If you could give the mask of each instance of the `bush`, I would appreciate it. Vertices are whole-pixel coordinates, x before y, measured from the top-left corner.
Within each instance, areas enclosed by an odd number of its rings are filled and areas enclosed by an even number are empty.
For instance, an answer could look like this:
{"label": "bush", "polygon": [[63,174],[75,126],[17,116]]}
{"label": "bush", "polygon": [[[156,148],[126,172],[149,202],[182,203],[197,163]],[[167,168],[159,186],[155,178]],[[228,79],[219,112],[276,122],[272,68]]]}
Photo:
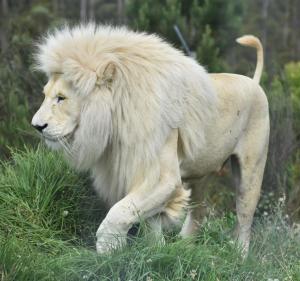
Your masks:
{"label": "bush", "polygon": [[297,136],[299,136],[300,128],[300,62],[295,63],[291,62],[292,63],[288,63],[285,67],[285,71],[287,82],[288,85],[291,93],[292,104],[293,114],[293,125]]}
{"label": "bush", "polygon": [[291,95],[292,104],[293,122],[292,124],[294,129],[296,142],[294,144],[295,149],[294,150],[293,160],[290,164],[288,168],[289,173],[288,200],[288,208],[294,219],[300,219],[300,208],[299,210],[300,202],[300,152],[299,147],[300,133],[300,62],[291,62],[285,66],[285,73],[288,85]]}
{"label": "bush", "polygon": [[42,100],[41,90],[45,79],[40,75],[32,70],[33,62],[32,53],[33,55],[33,45],[38,39],[40,35],[50,28],[58,25],[61,21],[54,17],[47,5],[43,5],[38,2],[33,5],[23,7],[23,10],[11,10],[9,18],[5,20],[5,24],[8,46],[7,50],[1,50],[0,55],[0,152],[0,159],[9,156],[9,147],[23,148],[24,144],[36,144],[36,139],[33,138],[33,132],[30,127],[30,122],[34,111]]}
{"label": "bush", "polygon": [[269,151],[266,170],[264,179],[265,181],[265,187],[268,191],[283,192],[286,186],[287,174],[287,165],[293,155],[295,146],[295,140],[293,128],[292,107],[290,93],[283,77],[277,77],[272,78],[271,85],[265,90],[268,97],[269,103],[271,130],[269,146]]}
{"label": "bush", "polygon": [[[0,223],[1,227],[0,231],[1,237],[4,240],[12,236],[19,238],[33,244],[43,245],[43,248],[51,251],[52,247],[56,247],[55,241],[55,237],[63,235],[69,239],[72,237],[83,237],[86,231],[84,222],[90,220],[83,211],[90,212],[98,202],[95,199],[95,204],[91,204],[91,199],[95,198],[92,193],[85,176],[76,175],[65,163],[60,156],[55,153],[46,152],[42,147],[38,147],[36,151],[30,150],[26,147],[24,152],[12,152],[12,159],[8,162],[3,162],[1,167],[0,182],[1,189],[0,194]],[[101,217],[99,213],[94,214],[99,222]],[[95,225],[91,220],[88,225]]]}

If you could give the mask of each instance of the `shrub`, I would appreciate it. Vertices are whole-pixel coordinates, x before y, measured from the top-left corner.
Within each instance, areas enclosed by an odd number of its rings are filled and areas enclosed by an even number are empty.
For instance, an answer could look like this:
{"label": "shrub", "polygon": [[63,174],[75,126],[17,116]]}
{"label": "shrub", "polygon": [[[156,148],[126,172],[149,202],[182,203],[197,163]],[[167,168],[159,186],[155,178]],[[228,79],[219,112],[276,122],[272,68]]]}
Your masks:
{"label": "shrub", "polygon": [[38,2],[30,6],[24,5],[23,9],[18,8],[10,10],[10,17],[5,20],[5,24],[8,46],[6,50],[0,52],[0,149],[0,159],[9,156],[9,147],[23,148],[24,143],[31,144],[36,144],[36,139],[31,136],[33,135],[30,124],[31,118],[34,111],[42,100],[41,91],[44,80],[42,76],[37,73],[32,71],[33,60],[32,56],[33,50],[33,45],[38,39],[41,34],[50,28],[57,26],[60,22],[53,14],[47,5],[42,5]]}
{"label": "shrub", "polygon": [[292,102],[293,115],[293,124],[295,131],[298,137],[300,130],[300,62],[294,63],[296,62],[290,62],[292,63],[288,63],[285,67],[285,71],[287,82],[288,85],[290,90]]}

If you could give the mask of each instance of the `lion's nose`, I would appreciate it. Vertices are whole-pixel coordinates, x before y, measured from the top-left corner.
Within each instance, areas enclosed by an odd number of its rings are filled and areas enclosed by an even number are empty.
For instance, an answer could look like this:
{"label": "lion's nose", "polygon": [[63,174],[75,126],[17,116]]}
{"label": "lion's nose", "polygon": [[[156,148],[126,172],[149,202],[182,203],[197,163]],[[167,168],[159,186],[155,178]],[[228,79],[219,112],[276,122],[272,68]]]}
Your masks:
{"label": "lion's nose", "polygon": [[31,125],[40,132],[41,132],[49,125],[47,123],[41,126],[42,125]]}

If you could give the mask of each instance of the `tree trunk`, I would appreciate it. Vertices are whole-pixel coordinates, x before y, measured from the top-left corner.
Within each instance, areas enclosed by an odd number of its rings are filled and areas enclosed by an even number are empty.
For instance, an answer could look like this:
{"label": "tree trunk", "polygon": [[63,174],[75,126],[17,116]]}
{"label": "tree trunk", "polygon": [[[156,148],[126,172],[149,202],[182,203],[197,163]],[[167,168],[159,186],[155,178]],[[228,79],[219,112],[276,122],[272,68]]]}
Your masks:
{"label": "tree trunk", "polygon": [[300,23],[299,16],[300,6],[299,1],[293,1],[293,8],[292,23],[293,37],[294,37],[293,41],[294,45],[294,57],[293,55],[292,59],[295,60],[299,59],[300,47],[299,33]]}
{"label": "tree trunk", "polygon": [[286,0],[286,9],[284,17],[283,32],[283,44],[284,48],[287,48],[288,46],[288,42],[290,31],[289,19],[290,17],[290,0]]}
{"label": "tree trunk", "polygon": [[117,0],[117,10],[118,20],[118,24],[122,25],[123,23],[124,25],[124,0]]}
{"label": "tree trunk", "polygon": [[3,54],[6,50],[8,46],[6,30],[6,24],[8,16],[8,5],[7,0],[2,0],[1,7],[1,17],[0,34],[0,41],[1,51]]}
{"label": "tree trunk", "polygon": [[80,0],[80,18],[81,22],[85,22],[87,19],[87,4],[88,0]]}
{"label": "tree trunk", "polygon": [[90,0],[89,7],[89,20],[93,22],[95,21],[95,0]]}
{"label": "tree trunk", "polygon": [[262,42],[263,45],[266,49],[267,35],[268,31],[267,22],[268,18],[269,4],[270,3],[269,0],[262,0],[262,19],[263,19]]}
{"label": "tree trunk", "polygon": [[53,5],[52,3],[53,9],[55,14],[59,14],[59,1],[58,0],[54,0],[52,1]]}

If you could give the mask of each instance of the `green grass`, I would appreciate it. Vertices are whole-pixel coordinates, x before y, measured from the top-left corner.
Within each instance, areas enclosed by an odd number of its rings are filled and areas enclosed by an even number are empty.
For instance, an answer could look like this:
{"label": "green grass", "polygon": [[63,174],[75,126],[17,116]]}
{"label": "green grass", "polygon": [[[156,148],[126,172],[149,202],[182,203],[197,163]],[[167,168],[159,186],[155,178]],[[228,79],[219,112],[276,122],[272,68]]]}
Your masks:
{"label": "green grass", "polygon": [[94,234],[104,215],[104,206],[95,196],[86,175],[78,175],[71,170],[58,155],[47,151],[40,147],[36,150],[28,149],[24,152],[13,152],[11,162],[2,162],[0,170],[0,280],[31,280],[133,280],[173,280],[266,280],[271,279],[300,281],[300,236],[288,224],[279,212],[268,218],[257,218],[255,221],[249,257],[243,261],[238,250],[231,242],[229,232],[234,223],[234,216],[230,214],[221,218],[212,217],[207,220],[195,240],[181,240],[173,233],[166,234],[166,245],[162,246],[152,241],[144,228],[128,246],[109,255],[96,255],[94,248]]}

